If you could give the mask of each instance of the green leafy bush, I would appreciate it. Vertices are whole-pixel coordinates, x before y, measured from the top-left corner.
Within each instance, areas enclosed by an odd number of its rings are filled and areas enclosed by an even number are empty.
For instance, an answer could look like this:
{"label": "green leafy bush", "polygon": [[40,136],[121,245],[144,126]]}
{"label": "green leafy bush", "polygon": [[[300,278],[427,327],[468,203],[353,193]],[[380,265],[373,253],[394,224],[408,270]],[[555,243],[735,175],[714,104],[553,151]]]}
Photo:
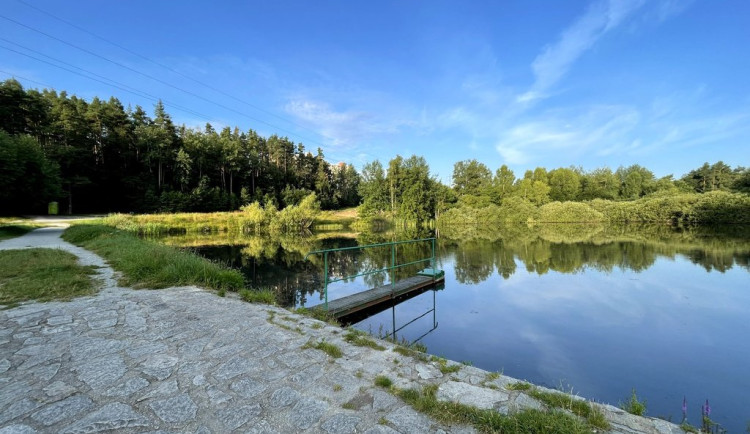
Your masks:
{"label": "green leafy bush", "polygon": [[566,223],[600,222],[605,219],[603,214],[585,203],[577,202],[551,202],[540,207],[538,221],[543,222]]}

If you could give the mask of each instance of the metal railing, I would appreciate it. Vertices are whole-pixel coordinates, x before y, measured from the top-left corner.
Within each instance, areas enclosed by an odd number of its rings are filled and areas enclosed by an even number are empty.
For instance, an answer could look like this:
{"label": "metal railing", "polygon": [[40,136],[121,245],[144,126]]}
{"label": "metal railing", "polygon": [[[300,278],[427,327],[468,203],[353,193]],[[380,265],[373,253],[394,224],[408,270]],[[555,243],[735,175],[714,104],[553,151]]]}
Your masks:
{"label": "metal railing", "polygon": [[[423,239],[400,241],[340,248],[312,251],[305,255],[304,260],[313,255],[323,254],[324,263],[324,287],[325,309],[328,310],[328,284],[374,274],[390,271],[390,283],[392,287],[395,285],[395,270],[400,268],[425,262],[429,262],[432,268],[435,269],[435,238],[423,238]],[[390,246],[391,254],[391,263],[389,267],[373,270],[368,270],[365,272],[333,279],[329,279],[329,253],[345,251],[353,251],[386,246]],[[431,256],[427,258],[417,260],[402,264],[396,264],[396,245],[407,244],[431,241]]]}

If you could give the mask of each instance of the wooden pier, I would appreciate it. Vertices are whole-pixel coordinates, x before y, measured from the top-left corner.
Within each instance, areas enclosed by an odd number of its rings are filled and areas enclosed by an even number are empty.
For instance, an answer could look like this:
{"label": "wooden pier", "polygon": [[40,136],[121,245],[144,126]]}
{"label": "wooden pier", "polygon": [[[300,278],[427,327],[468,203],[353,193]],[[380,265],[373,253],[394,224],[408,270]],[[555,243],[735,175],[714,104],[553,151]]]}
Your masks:
{"label": "wooden pier", "polygon": [[417,275],[397,281],[394,285],[388,284],[334,300],[328,302],[328,312],[336,318],[343,317],[393,299],[403,295],[429,287],[439,282],[444,280],[444,275],[441,271],[438,275]]}

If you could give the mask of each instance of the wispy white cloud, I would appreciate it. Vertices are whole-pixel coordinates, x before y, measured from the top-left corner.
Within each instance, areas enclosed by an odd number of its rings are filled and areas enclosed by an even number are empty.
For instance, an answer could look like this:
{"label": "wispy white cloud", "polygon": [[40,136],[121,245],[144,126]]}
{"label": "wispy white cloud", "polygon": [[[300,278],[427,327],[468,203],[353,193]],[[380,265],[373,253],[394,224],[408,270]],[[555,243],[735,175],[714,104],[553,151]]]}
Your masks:
{"label": "wispy white cloud", "polygon": [[[526,120],[521,120],[502,135],[497,142],[496,149],[507,163],[515,165],[525,164],[537,161],[542,157],[554,153],[564,152],[566,156],[580,155],[584,153],[614,152],[624,146],[633,145],[628,139],[628,134],[639,124],[640,114],[632,108],[613,106],[595,106],[574,115],[557,110]],[[601,146],[610,146],[609,151],[604,151]]]}
{"label": "wispy white cloud", "polygon": [[395,119],[385,119],[368,112],[355,110],[339,111],[334,109],[327,103],[304,99],[294,99],[287,104],[285,108],[286,112],[318,131],[320,135],[329,139],[332,146],[340,148],[350,149],[356,145],[360,145],[376,136],[396,134],[402,126],[413,123],[407,120]]}
{"label": "wispy white cloud", "polygon": [[546,97],[554,85],[569,71],[575,61],[588,50],[592,48],[604,35],[621,25],[626,19],[643,6],[645,0],[606,0],[592,4],[584,14],[569,27],[563,31],[558,42],[548,46],[536,57],[531,66],[535,77],[535,82],[528,91],[517,97],[517,103],[529,103]]}

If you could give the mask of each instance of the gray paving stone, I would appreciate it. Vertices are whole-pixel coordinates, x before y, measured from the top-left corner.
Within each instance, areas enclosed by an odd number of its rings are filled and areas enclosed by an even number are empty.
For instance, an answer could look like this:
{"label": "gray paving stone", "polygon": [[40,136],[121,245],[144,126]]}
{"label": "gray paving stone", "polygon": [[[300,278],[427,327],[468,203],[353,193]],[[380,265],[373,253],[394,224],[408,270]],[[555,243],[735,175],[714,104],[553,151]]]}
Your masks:
{"label": "gray paving stone", "polygon": [[304,430],[309,428],[319,420],[325,414],[328,409],[328,404],[324,401],[312,398],[302,398],[295,404],[289,417],[292,425],[301,430]]}
{"label": "gray paving stone", "polygon": [[42,425],[49,426],[74,417],[87,410],[93,407],[93,402],[89,397],[80,395],[71,396],[61,401],[46,405],[41,409],[31,415],[31,418]]}
{"label": "gray paving stone", "polygon": [[364,431],[364,434],[402,434],[386,425],[376,425]]}
{"label": "gray paving stone", "polygon": [[147,375],[155,378],[158,380],[163,380],[169,377],[174,371],[178,362],[178,358],[172,356],[161,354],[157,354],[147,359],[143,364],[142,372]]}
{"label": "gray paving stone", "polygon": [[299,400],[302,395],[297,391],[289,387],[283,387],[273,392],[270,402],[272,407],[285,407],[293,404]]}
{"label": "gray paving stone", "polygon": [[199,386],[204,385],[206,382],[206,377],[202,374],[200,374],[193,377],[192,382],[194,385]]}
{"label": "gray paving stone", "polygon": [[48,397],[65,396],[73,394],[76,390],[76,388],[63,382],[58,380],[54,382],[43,388],[43,390]]}
{"label": "gray paving stone", "polygon": [[29,413],[39,408],[42,404],[38,401],[27,398],[24,398],[14,402],[0,414],[0,424],[2,424]]}
{"label": "gray paving stone", "polygon": [[150,403],[149,406],[160,419],[168,423],[184,423],[194,419],[198,408],[191,398],[186,394],[180,394],[178,396]]}
{"label": "gray paving stone", "polygon": [[232,396],[216,387],[216,386],[211,385],[206,388],[206,392],[209,397],[211,404],[215,406],[219,406],[228,402],[232,401]]}
{"label": "gray paving stone", "polygon": [[445,401],[456,402],[461,404],[473,406],[482,409],[492,409],[496,407],[499,402],[509,401],[509,393],[503,391],[490,389],[460,382],[448,381],[441,384],[438,389],[436,396],[438,400]]}
{"label": "gray paving stone", "polygon": [[250,359],[246,357],[234,357],[218,367],[213,376],[220,380],[227,380],[235,377],[243,373],[250,371],[252,367],[258,364],[258,361]]}
{"label": "gray paving stone", "polygon": [[149,342],[144,344],[136,345],[132,345],[126,350],[126,354],[131,358],[136,359],[140,359],[146,356],[162,353],[166,351],[168,347],[164,344],[160,342]]}
{"label": "gray paving stone", "polygon": [[4,427],[0,427],[0,434],[33,434],[38,432],[29,426],[20,424],[11,425]]}
{"label": "gray paving stone", "polygon": [[62,364],[58,362],[36,367],[29,369],[29,374],[43,382],[48,383],[58,372]]}
{"label": "gray paving stone", "polygon": [[434,431],[432,428],[433,422],[425,416],[417,412],[410,407],[404,406],[386,416],[386,420],[395,427],[396,430],[406,433],[424,433]]}
{"label": "gray paving stone", "polygon": [[348,414],[339,413],[333,416],[321,424],[321,428],[326,432],[330,434],[346,434],[355,433],[357,426],[360,422],[362,418]]}
{"label": "gray paving stone", "polygon": [[53,316],[47,319],[46,323],[50,326],[59,326],[65,324],[69,324],[73,322],[73,319],[72,315],[66,314],[65,314],[57,316]]}
{"label": "gray paving stone", "polygon": [[161,398],[167,396],[171,396],[177,394],[179,390],[178,384],[176,380],[171,380],[163,382],[156,383],[155,387],[151,390],[147,392],[137,399],[138,402],[145,400],[157,398]]}
{"label": "gray paving stone", "polygon": [[245,405],[238,408],[234,407],[221,410],[217,412],[218,419],[219,419],[226,430],[233,431],[241,427],[261,415],[262,411],[260,404],[255,404],[251,405]]}
{"label": "gray paving stone", "polygon": [[267,387],[264,383],[258,380],[250,378],[243,378],[231,384],[230,388],[235,392],[241,396],[247,399],[255,397],[264,391]]}
{"label": "gray paving stone", "polygon": [[521,393],[513,401],[511,407],[511,411],[519,411],[525,409],[545,410],[545,406],[539,401],[525,394]]}
{"label": "gray paving stone", "polygon": [[119,430],[129,428],[144,427],[151,426],[149,421],[146,417],[136,412],[131,406],[121,403],[111,403],[104,406],[63,429],[61,434],[80,434]]}
{"label": "gray paving stone", "polygon": [[98,391],[113,385],[125,374],[127,368],[121,356],[117,355],[111,355],[101,358],[92,360],[77,367],[78,379],[84,382],[93,389]]}
{"label": "gray paving stone", "polygon": [[129,396],[150,385],[149,381],[141,377],[137,377],[128,380],[124,383],[118,385],[111,388],[105,392],[106,396],[120,397],[124,397]]}
{"label": "gray paving stone", "polygon": [[92,358],[98,357],[119,352],[126,346],[126,343],[118,339],[111,339],[96,337],[82,336],[73,340],[70,345],[70,350],[73,358],[77,360],[89,360]]}
{"label": "gray paving stone", "polygon": [[39,337],[31,337],[27,339],[23,342],[24,347],[28,347],[34,345],[39,345],[43,344],[46,340],[45,338]]}
{"label": "gray paving stone", "polygon": [[[16,402],[25,397],[32,391],[32,385],[25,377],[16,381],[11,381],[5,384],[0,387],[0,409],[13,403]],[[13,378],[7,375],[6,379],[11,379]],[[2,418],[3,413],[0,412],[0,418]]]}
{"label": "gray paving stone", "polygon": [[278,427],[273,426],[269,421],[263,420],[259,422],[252,425],[254,426],[248,428],[245,434],[282,434],[282,431],[278,431]]}
{"label": "gray paving stone", "polygon": [[419,378],[424,380],[428,380],[442,377],[443,375],[438,369],[432,366],[420,363],[415,366]]}

